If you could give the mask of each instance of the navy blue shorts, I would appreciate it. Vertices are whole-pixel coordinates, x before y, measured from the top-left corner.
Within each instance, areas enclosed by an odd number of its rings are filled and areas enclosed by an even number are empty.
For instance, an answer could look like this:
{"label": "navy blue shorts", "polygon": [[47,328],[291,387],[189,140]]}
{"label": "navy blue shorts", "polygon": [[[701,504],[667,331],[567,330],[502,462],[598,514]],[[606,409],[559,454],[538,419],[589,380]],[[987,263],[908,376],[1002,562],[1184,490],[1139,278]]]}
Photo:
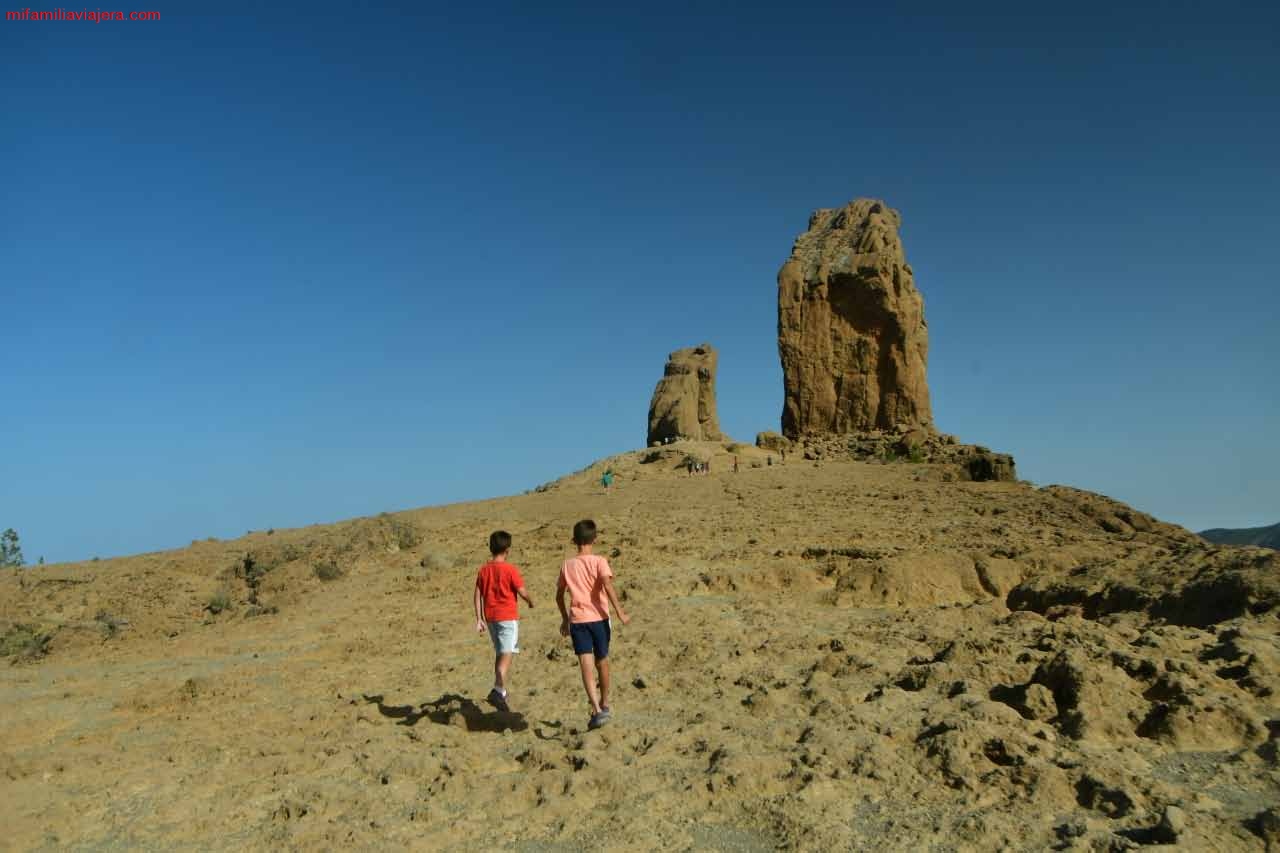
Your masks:
{"label": "navy blue shorts", "polygon": [[582,623],[571,623],[570,628],[570,635],[574,649],[576,655],[593,654],[597,660],[608,658],[611,635],[610,621],[606,620],[592,622]]}

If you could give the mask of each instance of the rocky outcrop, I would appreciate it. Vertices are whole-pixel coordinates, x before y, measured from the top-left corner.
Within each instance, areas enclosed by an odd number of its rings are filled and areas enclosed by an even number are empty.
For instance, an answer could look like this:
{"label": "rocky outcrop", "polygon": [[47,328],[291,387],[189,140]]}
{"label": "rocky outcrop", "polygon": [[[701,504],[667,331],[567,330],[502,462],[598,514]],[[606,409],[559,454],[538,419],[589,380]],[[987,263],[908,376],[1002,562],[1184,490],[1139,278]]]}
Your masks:
{"label": "rocky outcrop", "polygon": [[663,378],[657,384],[649,407],[647,444],[651,446],[675,439],[722,440],[716,408],[715,381],[718,357],[714,348],[705,343],[699,346],[679,350],[670,354],[664,370]]}
{"label": "rocky outcrop", "polygon": [[[850,458],[866,461],[923,463],[942,467],[938,474],[943,480],[1017,482],[1016,464],[1012,455],[994,452],[980,445],[961,444],[955,436],[916,428],[908,430],[900,428],[897,432],[877,430],[836,435],[830,434],[807,434],[793,442],[784,438],[788,449],[804,459],[817,461]],[[758,446],[764,447],[757,438]]]}
{"label": "rocky outcrop", "polygon": [[761,449],[778,453],[783,453],[792,446],[792,441],[778,433],[770,431],[765,431],[757,434],[755,445]]}
{"label": "rocky outcrop", "polygon": [[898,234],[900,214],[877,199],[858,199],[839,209],[821,209],[811,215],[808,230],[797,238],[790,257],[778,273],[778,341],[784,376],[785,396],[781,430],[791,439],[805,434],[842,433],[903,427],[933,430],[926,374],[928,340],[922,298],[918,292]]}

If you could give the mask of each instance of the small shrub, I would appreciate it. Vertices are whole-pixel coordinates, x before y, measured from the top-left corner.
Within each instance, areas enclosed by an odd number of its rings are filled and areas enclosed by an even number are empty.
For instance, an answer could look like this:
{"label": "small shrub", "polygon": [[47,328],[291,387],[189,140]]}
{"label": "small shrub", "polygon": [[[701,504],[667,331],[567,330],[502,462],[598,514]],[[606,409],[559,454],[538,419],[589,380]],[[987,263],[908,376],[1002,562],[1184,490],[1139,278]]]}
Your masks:
{"label": "small shrub", "polygon": [[391,519],[389,523],[393,540],[400,550],[410,550],[418,546],[423,540],[423,536],[415,525],[401,519]]}
{"label": "small shrub", "polygon": [[326,582],[336,580],[344,576],[345,572],[333,561],[320,562],[314,566],[314,574],[319,579]]}
{"label": "small shrub", "polygon": [[100,609],[97,613],[94,618],[101,626],[105,637],[110,638],[116,636],[122,627],[128,624],[127,621],[119,619],[105,610]]}
{"label": "small shrub", "polygon": [[420,562],[421,567],[428,572],[437,572],[444,571],[453,566],[455,561],[453,556],[442,551],[434,550],[430,550],[425,553]]}
{"label": "small shrub", "polygon": [[896,451],[887,447],[880,453],[880,460],[884,463],[888,464],[897,462],[900,458]]}
{"label": "small shrub", "polygon": [[214,593],[206,604],[205,609],[214,615],[230,609],[232,605],[228,591],[220,590]]}
{"label": "small shrub", "polygon": [[926,461],[926,457],[922,449],[917,445],[912,444],[910,447],[907,458],[909,462],[916,464],[922,463]]}
{"label": "small shrub", "polygon": [[47,654],[52,638],[51,634],[39,630],[32,624],[13,624],[0,637],[0,657],[8,657],[18,661],[27,661],[39,659]]}

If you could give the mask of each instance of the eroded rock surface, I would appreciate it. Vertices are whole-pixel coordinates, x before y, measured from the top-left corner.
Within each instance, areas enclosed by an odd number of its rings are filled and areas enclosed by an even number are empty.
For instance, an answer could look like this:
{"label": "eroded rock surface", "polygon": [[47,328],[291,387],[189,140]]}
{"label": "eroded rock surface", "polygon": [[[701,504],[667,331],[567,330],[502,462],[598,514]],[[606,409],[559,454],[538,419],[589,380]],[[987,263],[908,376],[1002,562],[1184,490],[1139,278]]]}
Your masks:
{"label": "eroded rock surface", "polygon": [[784,376],[783,433],[791,438],[815,433],[843,433],[901,427],[933,429],[926,375],[928,340],[922,297],[917,289],[898,234],[900,214],[877,199],[858,199],[841,208],[816,210],[778,275],[778,341]]}
{"label": "eroded rock surface", "polygon": [[718,356],[714,348],[705,343],[695,347],[682,349],[671,353],[666,364],[663,377],[656,386],[649,409],[647,444],[651,446],[672,439],[690,439],[716,441],[723,439],[719,426],[716,407],[715,382]]}

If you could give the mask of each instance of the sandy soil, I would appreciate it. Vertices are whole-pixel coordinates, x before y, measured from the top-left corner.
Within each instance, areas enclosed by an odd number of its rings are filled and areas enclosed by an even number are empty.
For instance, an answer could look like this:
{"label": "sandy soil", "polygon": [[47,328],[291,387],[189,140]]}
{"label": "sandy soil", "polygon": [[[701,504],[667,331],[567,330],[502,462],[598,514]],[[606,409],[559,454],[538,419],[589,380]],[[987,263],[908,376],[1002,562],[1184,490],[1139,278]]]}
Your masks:
{"label": "sandy soil", "polygon": [[[9,849],[228,849],[374,847],[539,850],[691,849],[1104,850],[1171,844],[1193,850],[1260,850],[1280,842],[1280,633],[1276,630],[1280,557],[1260,549],[1216,547],[1096,495],[1018,483],[962,483],[947,466],[829,460],[765,465],[763,452],[737,447],[743,470],[732,474],[725,444],[626,453],[526,495],[270,533],[137,557],[5,572],[0,582],[0,621],[11,665],[0,664],[0,844]],[[634,622],[614,628],[615,722],[587,733],[587,710],[570,647],[559,635],[553,584],[574,520],[594,517]],[[484,706],[493,664],[487,638],[473,634],[468,601],[489,531],[505,528],[538,607],[524,612],[509,715]],[[690,478],[676,467],[689,452],[714,460],[712,475]],[[597,481],[606,464],[619,475],[607,496]],[[221,591],[231,606],[215,615],[205,606]],[[341,576],[321,581],[316,566],[330,567]]]}

